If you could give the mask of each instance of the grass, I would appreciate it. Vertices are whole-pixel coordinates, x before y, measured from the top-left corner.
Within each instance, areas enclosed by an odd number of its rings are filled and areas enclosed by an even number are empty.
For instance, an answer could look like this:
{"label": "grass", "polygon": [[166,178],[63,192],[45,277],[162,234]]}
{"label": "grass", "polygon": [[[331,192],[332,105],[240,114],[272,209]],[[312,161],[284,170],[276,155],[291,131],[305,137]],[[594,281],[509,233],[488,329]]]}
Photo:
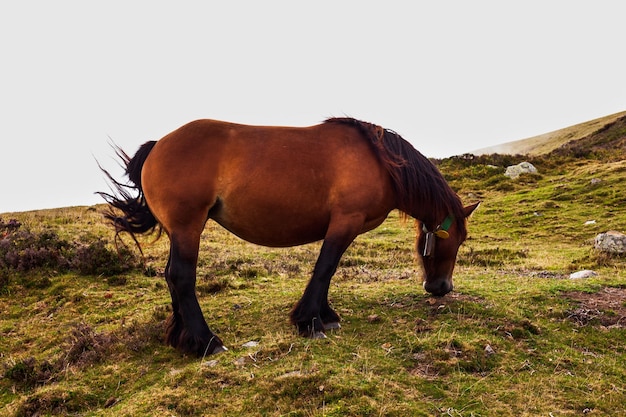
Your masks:
{"label": "grass", "polygon": [[[591,415],[618,415],[626,413],[626,258],[601,256],[592,249],[593,236],[608,229],[626,231],[623,188],[624,162],[579,161],[567,166],[539,167],[541,175],[512,181],[494,174],[488,163],[451,168],[444,160],[441,167],[453,186],[468,203],[479,197],[484,202],[470,220],[470,238],[460,250],[455,277],[456,291],[441,299],[429,297],[421,288],[419,268],[414,259],[414,225],[394,214],[377,229],[358,238],[345,254],[331,287],[331,302],[342,318],[342,329],[329,333],[326,340],[301,339],[288,322],[288,311],[301,295],[320,247],[319,243],[288,249],[268,249],[244,242],[211,223],[202,238],[197,290],[207,321],[230,349],[226,353],[200,359],[184,356],[162,344],[163,324],[169,312],[169,295],[162,277],[167,251],[167,238],[152,244],[150,237],[143,240],[148,269],[94,274],[38,268],[25,272],[4,269],[0,298],[0,415],[137,416],[141,415],[384,416]],[[103,238],[112,249],[112,233],[102,222],[98,207],[77,207],[1,215],[3,221],[13,217],[34,234],[50,230],[69,243]],[[569,272],[585,268],[596,270],[598,276],[579,280],[568,279]],[[592,186],[591,177],[602,181]]]}

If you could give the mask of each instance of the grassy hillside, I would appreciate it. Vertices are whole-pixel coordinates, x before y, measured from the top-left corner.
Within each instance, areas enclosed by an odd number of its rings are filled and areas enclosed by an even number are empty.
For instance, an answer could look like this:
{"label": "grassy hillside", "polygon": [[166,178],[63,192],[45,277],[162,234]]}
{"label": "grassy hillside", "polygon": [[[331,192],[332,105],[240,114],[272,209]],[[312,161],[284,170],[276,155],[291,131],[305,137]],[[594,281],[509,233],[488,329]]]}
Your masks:
{"label": "grassy hillside", "polygon": [[602,129],[620,119],[626,117],[626,111],[596,119],[569,127],[533,137],[525,139],[509,142],[494,146],[480,149],[471,152],[476,155],[495,154],[493,153],[515,155],[515,154],[536,156],[549,153],[562,146],[570,142],[584,138]]}
{"label": "grassy hillside", "polygon": [[[98,207],[80,207],[1,215],[0,250],[5,256],[0,273],[0,415],[169,416],[259,415],[270,416],[448,416],[622,415],[626,414],[626,258],[600,254],[591,249],[595,234],[611,229],[626,232],[625,160],[582,159],[570,154],[533,160],[541,174],[512,180],[502,176],[506,163],[517,162],[514,157],[497,155],[472,159],[454,158],[438,162],[441,170],[466,202],[484,201],[470,220],[470,237],[459,253],[454,292],[440,299],[430,297],[422,290],[414,253],[414,226],[394,213],[381,227],[358,238],[346,253],[331,286],[331,303],[343,317],[342,328],[321,341],[299,338],[286,315],[303,290],[320,247],[319,243],[290,249],[269,249],[245,243],[211,223],[203,236],[197,289],[206,318],[231,350],[203,359],[183,356],[162,343],[163,324],[169,310],[169,295],[162,276],[168,241],[144,239],[145,269],[136,252],[124,252],[120,263],[112,244],[112,231],[103,224]],[[569,272],[592,268],[598,275],[584,279],[569,279]]]}

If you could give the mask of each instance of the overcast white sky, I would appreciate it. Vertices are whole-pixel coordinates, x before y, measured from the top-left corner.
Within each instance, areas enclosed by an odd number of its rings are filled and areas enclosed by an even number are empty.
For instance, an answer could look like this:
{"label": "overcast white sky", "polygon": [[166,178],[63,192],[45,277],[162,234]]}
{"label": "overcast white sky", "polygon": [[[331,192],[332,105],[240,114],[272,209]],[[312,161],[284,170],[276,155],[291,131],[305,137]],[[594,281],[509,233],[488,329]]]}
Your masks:
{"label": "overcast white sky", "polygon": [[158,139],[183,124],[196,118],[212,118],[250,124],[313,125],[331,116],[351,116],[395,130],[428,157],[445,157],[512,140],[521,139],[626,110],[625,8],[622,1],[591,1],[533,0],[521,2],[491,1],[242,1],[165,2],[131,1],[59,1],[1,2],[0,11],[0,212],[95,204],[102,201],[93,192],[108,189],[93,157],[115,172],[116,163],[107,143],[110,137],[131,155],[143,141]]}

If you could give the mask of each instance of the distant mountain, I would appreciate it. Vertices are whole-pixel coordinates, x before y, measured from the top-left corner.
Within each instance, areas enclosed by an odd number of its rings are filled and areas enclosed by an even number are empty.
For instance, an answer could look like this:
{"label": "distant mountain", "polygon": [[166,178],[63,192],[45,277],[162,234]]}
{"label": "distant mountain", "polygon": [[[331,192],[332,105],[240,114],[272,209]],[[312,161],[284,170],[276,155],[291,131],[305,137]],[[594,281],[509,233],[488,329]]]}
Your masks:
{"label": "distant mountain", "polygon": [[[535,156],[547,154],[555,151],[568,149],[573,152],[584,144],[578,141],[583,141],[586,148],[593,146],[605,149],[611,144],[607,144],[606,133],[601,138],[595,137],[610,129],[618,129],[617,135],[611,135],[617,142],[612,144],[619,147],[621,142],[622,149],[626,143],[626,135],[623,130],[626,125],[626,111],[596,119],[569,127],[526,139],[509,142],[494,146],[483,148],[470,152],[475,155],[483,155],[496,153],[513,155],[518,154]],[[607,142],[611,142],[610,136]]]}

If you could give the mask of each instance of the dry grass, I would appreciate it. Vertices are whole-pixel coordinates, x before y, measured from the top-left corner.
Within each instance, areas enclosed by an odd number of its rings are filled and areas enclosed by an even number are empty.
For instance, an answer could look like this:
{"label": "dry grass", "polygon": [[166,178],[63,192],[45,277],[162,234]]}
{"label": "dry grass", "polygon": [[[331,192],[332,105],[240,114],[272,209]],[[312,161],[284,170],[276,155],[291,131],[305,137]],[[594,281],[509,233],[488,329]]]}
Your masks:
{"label": "dry grass", "polygon": [[[198,295],[207,320],[231,350],[201,359],[183,356],[162,343],[163,324],[169,312],[169,294],[161,277],[168,241],[144,239],[149,275],[138,269],[111,277],[37,270],[24,275],[8,270],[0,295],[0,415],[140,416],[145,415],[203,416],[220,415],[308,416],[419,415],[460,416],[499,415],[618,415],[626,413],[626,349],[622,316],[625,305],[626,260],[618,257],[601,258],[590,249],[590,238],[607,227],[626,230],[623,196],[611,192],[623,181],[621,164],[572,166],[568,173],[546,173],[535,181],[513,183],[514,193],[481,186],[480,179],[455,182],[462,196],[479,188],[484,202],[470,221],[470,238],[461,249],[455,277],[456,292],[438,300],[427,296],[421,287],[413,253],[414,233],[412,222],[402,222],[395,212],[380,228],[358,238],[344,257],[331,287],[331,302],[343,319],[342,328],[323,340],[301,339],[288,322],[288,311],[301,294],[319,250],[319,243],[290,249],[268,249],[244,242],[212,224],[203,236],[198,277]],[[10,215],[34,230],[53,229],[68,239],[74,236],[112,237],[94,208],[80,207]],[[570,270],[592,267],[599,275],[585,280],[568,280]],[[590,173],[602,179],[602,186],[588,187]],[[582,227],[589,218],[599,219],[597,225]]]}
{"label": "dry grass", "polygon": [[586,137],[621,117],[626,116],[626,111],[610,115],[551,132],[533,137],[514,141],[490,147],[480,149],[473,152],[474,154],[479,155],[497,153],[501,154],[522,155],[538,155],[547,154],[562,145],[568,142]]}

